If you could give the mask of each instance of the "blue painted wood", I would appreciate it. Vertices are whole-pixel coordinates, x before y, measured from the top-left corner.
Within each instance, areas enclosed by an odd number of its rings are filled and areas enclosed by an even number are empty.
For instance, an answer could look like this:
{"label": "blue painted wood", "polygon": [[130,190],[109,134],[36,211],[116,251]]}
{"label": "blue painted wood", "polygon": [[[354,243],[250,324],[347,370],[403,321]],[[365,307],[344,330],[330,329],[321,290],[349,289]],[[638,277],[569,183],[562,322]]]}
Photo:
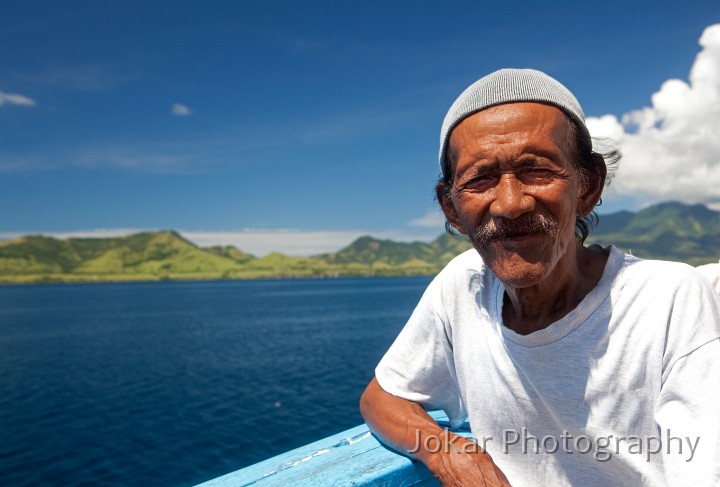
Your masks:
{"label": "blue painted wood", "polygon": [[[396,486],[438,486],[437,482],[423,465],[398,454],[382,445],[364,424],[356,427],[204,483],[197,487],[233,487],[252,486],[256,487],[297,486],[367,486],[371,485]],[[441,412],[430,413],[440,424],[447,427],[447,417]],[[469,435],[468,428],[460,428],[459,434]]]}

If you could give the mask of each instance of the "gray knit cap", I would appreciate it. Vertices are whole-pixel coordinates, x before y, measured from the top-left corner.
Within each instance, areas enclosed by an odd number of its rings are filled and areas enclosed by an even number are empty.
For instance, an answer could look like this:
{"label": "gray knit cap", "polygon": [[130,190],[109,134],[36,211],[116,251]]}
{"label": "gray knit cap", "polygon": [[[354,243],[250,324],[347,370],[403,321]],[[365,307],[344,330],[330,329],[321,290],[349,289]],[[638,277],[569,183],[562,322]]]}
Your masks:
{"label": "gray knit cap", "polygon": [[450,133],[463,119],[476,112],[492,106],[510,102],[533,101],[548,103],[556,106],[564,111],[587,134],[583,111],[578,101],[568,89],[556,80],[542,72],[531,69],[501,69],[482,78],[471,85],[458,97],[449,110],[443,122],[440,137],[440,144],[439,161],[441,170],[445,176],[447,160],[446,153]]}

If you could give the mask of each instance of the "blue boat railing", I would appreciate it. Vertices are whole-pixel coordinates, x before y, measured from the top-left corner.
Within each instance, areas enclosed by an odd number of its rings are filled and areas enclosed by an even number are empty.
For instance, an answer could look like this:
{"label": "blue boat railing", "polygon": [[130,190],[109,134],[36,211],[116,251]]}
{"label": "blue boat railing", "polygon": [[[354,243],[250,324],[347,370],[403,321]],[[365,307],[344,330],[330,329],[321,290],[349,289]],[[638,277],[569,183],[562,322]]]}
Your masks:
{"label": "blue boat railing", "polygon": [[[206,482],[197,487],[241,487],[245,486],[264,487],[287,486],[412,486],[416,485],[429,486],[439,485],[424,465],[394,452],[381,444],[369,430],[366,424],[356,427]],[[440,411],[430,413],[441,426],[448,427],[447,417]],[[466,436],[470,434],[467,425],[455,431]]]}

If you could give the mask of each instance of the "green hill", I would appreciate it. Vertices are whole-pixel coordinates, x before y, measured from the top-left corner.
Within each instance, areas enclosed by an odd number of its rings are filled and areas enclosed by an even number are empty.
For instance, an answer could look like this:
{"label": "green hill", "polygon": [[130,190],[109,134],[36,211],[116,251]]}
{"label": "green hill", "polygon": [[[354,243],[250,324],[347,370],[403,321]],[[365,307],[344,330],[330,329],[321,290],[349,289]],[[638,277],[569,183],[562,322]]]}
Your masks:
{"label": "green hill", "polygon": [[198,247],[173,231],[141,233],[119,238],[93,238],[60,240],[43,236],[26,236],[12,241],[0,242],[0,282],[49,282],[190,279],[237,279],[291,277],[321,277],[432,274],[440,270],[445,263],[469,246],[468,241],[444,234],[432,243],[401,243],[362,237],[338,252],[311,257],[293,257],[274,252],[259,259],[232,246]]}
{"label": "green hill", "polygon": [[239,268],[240,264],[230,258],[212,253],[199,248],[173,231],[141,233],[125,237],[111,238],[92,238],[59,240],[42,236],[28,236],[15,240],[0,243],[0,280],[4,281],[135,280],[202,278],[218,275]]}
{"label": "green hill", "polygon": [[720,213],[709,209],[703,205],[687,205],[676,202],[666,202],[646,208],[636,213],[622,212],[601,216],[599,224],[590,235],[587,242],[606,244],[611,243],[639,257],[646,258],[681,261],[694,265],[717,261],[720,256]]}
{"label": "green hill", "polygon": [[224,257],[229,258],[234,261],[240,263],[247,263],[257,258],[250,254],[244,252],[232,246],[213,246],[211,247],[205,248],[206,251],[216,255]]}
{"label": "green hill", "polygon": [[[443,234],[431,243],[414,242],[404,243],[363,236],[339,251],[310,257],[295,257],[274,253],[258,258],[231,246],[200,248],[173,231],[140,233],[118,238],[74,238],[63,240],[42,236],[26,236],[15,240],[0,242],[0,282],[107,281],[179,279],[237,279],[293,277],[320,277],[435,274],[452,258],[471,247],[466,238]],[[720,256],[720,214],[701,205],[687,205],[671,202],[652,206],[635,213],[625,211],[601,216],[599,224],[590,235],[588,243],[613,244],[640,257],[682,261],[695,265],[717,261]]]}
{"label": "green hill", "polygon": [[463,237],[455,237],[445,233],[430,244],[419,242],[405,243],[388,240],[380,240],[367,236],[359,238],[347,247],[335,253],[324,254],[317,257],[328,263],[359,266],[363,266],[368,269],[375,269],[375,273],[410,274],[430,274],[436,272],[455,256],[471,247],[469,241]]}

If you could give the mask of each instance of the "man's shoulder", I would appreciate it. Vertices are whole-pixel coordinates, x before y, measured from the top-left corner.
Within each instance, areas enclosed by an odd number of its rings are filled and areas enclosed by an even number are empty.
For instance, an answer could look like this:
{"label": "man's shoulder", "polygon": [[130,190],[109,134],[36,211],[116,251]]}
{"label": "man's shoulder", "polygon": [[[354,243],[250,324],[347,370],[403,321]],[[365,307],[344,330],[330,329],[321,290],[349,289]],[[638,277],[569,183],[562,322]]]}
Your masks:
{"label": "man's shoulder", "polygon": [[440,272],[437,277],[441,280],[450,280],[465,279],[470,276],[482,273],[487,269],[479,253],[473,247],[453,258]]}
{"label": "man's shoulder", "polygon": [[475,248],[470,248],[453,258],[445,267],[445,269],[451,269],[468,268],[476,270],[480,270],[484,265],[481,257]]}
{"label": "man's shoulder", "polygon": [[716,292],[720,295],[720,263],[711,263],[709,264],[702,265],[696,268],[704,277],[708,279],[713,286]]}
{"label": "man's shoulder", "polygon": [[622,277],[618,280],[624,284],[632,283],[647,290],[663,288],[671,291],[675,289],[707,285],[706,279],[697,269],[685,263],[661,260],[644,259],[628,254],[624,254],[619,274]]}
{"label": "man's shoulder", "polygon": [[478,252],[471,248],[452,259],[439,273],[429,288],[442,295],[446,305],[450,302],[472,296],[475,300],[479,295],[486,296],[495,289],[499,282],[493,273],[484,263]]}
{"label": "man's shoulder", "polygon": [[687,264],[681,262],[652,259],[645,259],[637,257],[631,254],[624,254],[622,267],[624,271],[636,277],[645,276],[649,278],[666,277],[673,280],[694,279],[699,276],[699,272],[693,267]]}

